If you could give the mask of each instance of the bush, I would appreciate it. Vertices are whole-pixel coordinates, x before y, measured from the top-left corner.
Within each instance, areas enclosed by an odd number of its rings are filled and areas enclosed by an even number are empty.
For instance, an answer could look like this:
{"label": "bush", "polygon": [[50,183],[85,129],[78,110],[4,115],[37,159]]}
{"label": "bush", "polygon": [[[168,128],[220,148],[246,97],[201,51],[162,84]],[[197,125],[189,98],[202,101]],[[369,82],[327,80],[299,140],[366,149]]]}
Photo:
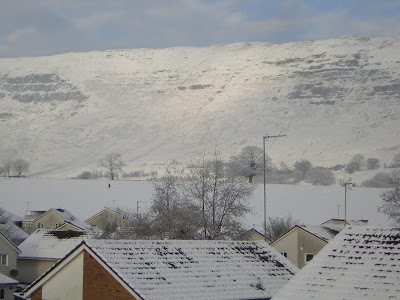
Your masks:
{"label": "bush", "polygon": [[366,187],[381,188],[390,188],[394,186],[400,176],[399,171],[394,171],[390,173],[391,174],[381,172],[376,174],[375,176],[370,179],[363,182],[362,185]]}
{"label": "bush", "polygon": [[81,173],[78,177],[78,179],[91,179],[92,177],[92,173],[88,171],[85,171]]}
{"label": "bush", "polygon": [[367,169],[369,170],[378,169],[380,167],[380,163],[379,159],[374,158],[370,158],[368,159],[367,160]]}
{"label": "bush", "polygon": [[308,173],[307,178],[307,182],[309,182],[313,184],[314,185],[321,185],[326,186],[335,184],[336,182],[333,172],[331,170],[321,167],[316,167],[311,169]]}

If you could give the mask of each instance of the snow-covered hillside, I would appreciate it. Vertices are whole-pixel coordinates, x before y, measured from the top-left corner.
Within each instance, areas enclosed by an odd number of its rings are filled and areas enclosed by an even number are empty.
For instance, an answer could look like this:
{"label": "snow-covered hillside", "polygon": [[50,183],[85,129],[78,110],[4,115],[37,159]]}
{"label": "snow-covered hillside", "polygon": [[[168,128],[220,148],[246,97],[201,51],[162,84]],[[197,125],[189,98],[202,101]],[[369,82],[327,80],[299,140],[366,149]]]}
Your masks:
{"label": "snow-covered hillside", "polygon": [[266,134],[287,134],[286,138],[268,142],[267,151],[275,162],[284,161],[290,163],[301,158],[309,159],[315,165],[329,165],[347,162],[353,154],[361,153],[367,157],[375,157],[389,163],[394,153],[400,151],[400,37],[363,38],[347,37],[323,41],[280,44],[244,43],[197,48],[141,49],[66,54],[48,57],[0,59],[0,159],[19,156],[31,161],[31,174],[63,178],[97,168],[95,163],[107,153],[117,151],[122,153],[128,171],[138,169],[156,169],[159,164],[170,160],[187,161],[204,151],[218,147],[229,156],[248,144],[262,147],[262,136]]}

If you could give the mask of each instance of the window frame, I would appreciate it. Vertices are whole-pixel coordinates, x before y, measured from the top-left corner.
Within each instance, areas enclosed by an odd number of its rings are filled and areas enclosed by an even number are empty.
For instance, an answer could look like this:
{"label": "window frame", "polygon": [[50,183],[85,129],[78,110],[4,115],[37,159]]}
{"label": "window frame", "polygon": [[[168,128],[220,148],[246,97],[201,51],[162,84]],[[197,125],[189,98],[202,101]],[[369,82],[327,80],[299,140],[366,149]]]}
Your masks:
{"label": "window frame", "polygon": [[[312,253],[305,253],[304,258],[304,263],[306,264],[312,260],[314,258],[314,254]],[[310,255],[312,256],[311,259],[307,260],[307,256]]]}
{"label": "window frame", "polygon": [[[1,267],[5,267],[8,266],[8,255],[6,254],[0,254],[0,265]],[[5,257],[5,264],[3,264],[3,257]]]}

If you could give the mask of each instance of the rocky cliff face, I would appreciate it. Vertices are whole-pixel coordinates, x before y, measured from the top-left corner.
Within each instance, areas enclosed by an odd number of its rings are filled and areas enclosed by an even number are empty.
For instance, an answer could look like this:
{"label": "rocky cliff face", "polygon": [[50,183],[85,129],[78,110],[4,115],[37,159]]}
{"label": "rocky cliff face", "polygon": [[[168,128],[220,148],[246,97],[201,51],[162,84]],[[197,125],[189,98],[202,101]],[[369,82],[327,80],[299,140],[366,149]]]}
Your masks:
{"label": "rocky cliff face", "polygon": [[301,158],[307,158],[315,164],[328,165],[347,162],[356,152],[390,162],[393,154],[400,151],[400,38],[363,38],[347,37],[332,40],[281,44],[245,43],[198,48],[141,49],[66,54],[48,57],[0,59],[0,159],[12,156],[23,157],[32,162],[31,173],[59,177],[74,175],[83,170],[96,168],[96,161],[109,152],[116,151],[121,152],[129,170],[148,168],[173,159],[181,161],[189,160],[202,152],[219,147],[228,157],[247,145],[262,146],[262,136],[266,134],[287,134],[286,138],[267,142],[267,151],[275,162],[284,161],[290,163]]}

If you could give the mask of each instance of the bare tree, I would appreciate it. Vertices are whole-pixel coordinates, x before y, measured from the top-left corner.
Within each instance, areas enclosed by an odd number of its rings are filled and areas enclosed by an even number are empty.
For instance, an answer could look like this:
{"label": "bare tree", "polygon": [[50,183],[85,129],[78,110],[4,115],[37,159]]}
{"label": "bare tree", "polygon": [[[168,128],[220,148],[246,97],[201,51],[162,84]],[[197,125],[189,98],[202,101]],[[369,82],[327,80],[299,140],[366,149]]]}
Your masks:
{"label": "bare tree", "polygon": [[[250,184],[252,183],[254,177],[263,174],[264,162],[264,156],[263,149],[253,146],[248,146],[243,148],[239,155],[240,156],[235,156],[231,157],[230,162],[230,167],[233,175],[239,175],[248,178]],[[270,157],[266,154],[266,162],[267,166],[270,166],[271,161]]]}
{"label": "bare tree", "polygon": [[224,164],[216,151],[212,158],[208,160],[204,155],[195,165],[196,167],[192,169],[191,181],[185,185],[185,196],[187,200],[192,201],[197,206],[201,216],[201,220],[202,234],[204,239],[219,239],[232,236],[232,228],[236,227],[240,224],[239,219],[250,210],[247,203],[254,190],[254,185],[236,181],[235,183],[234,178],[227,178],[225,175],[225,169]]}
{"label": "bare tree", "polygon": [[352,159],[350,161],[347,165],[346,167],[346,171],[351,174],[358,171],[362,170],[366,164],[365,159],[365,157],[361,154],[355,154],[357,155],[353,155]]}
{"label": "bare tree", "polygon": [[398,153],[394,155],[392,162],[391,167],[400,167],[400,153]]}
{"label": "bare tree", "polygon": [[10,177],[11,169],[12,171],[13,161],[10,159],[5,159],[7,160],[3,161],[2,165],[3,171],[6,175],[6,176]]}
{"label": "bare tree", "polygon": [[313,184],[314,185],[319,185],[326,186],[335,184],[336,181],[333,173],[331,170],[321,167],[316,167],[311,169],[308,173],[307,177],[307,181]]}
{"label": "bare tree", "polygon": [[397,179],[396,186],[392,189],[383,193],[381,196],[383,203],[383,205],[378,208],[378,211],[383,213],[387,215],[388,216],[390,220],[397,224],[400,224],[400,181],[398,177]]}
{"label": "bare tree", "polygon": [[366,162],[367,166],[368,171],[369,170],[378,169],[380,167],[380,163],[379,159],[375,158],[369,158],[369,160],[368,158]]}
{"label": "bare tree", "polygon": [[266,226],[266,234],[268,239],[272,241],[274,240],[291,229],[296,225],[299,224],[299,220],[295,220],[291,214],[286,215],[288,216],[282,217],[269,217]]}
{"label": "bare tree", "polygon": [[29,166],[30,166],[29,162],[23,159],[17,159],[13,161],[12,165],[13,169],[18,177],[21,177],[23,174],[24,173],[29,171]]}
{"label": "bare tree", "polygon": [[182,239],[192,239],[196,237],[196,233],[200,226],[200,217],[198,212],[192,203],[183,199],[182,187],[177,182],[175,177],[167,170],[165,175],[160,180],[153,183],[154,191],[151,210],[154,215],[154,220],[152,225],[153,229],[159,236],[164,237]]}
{"label": "bare tree", "polygon": [[121,158],[121,154],[119,153],[110,153],[107,155],[102,159],[98,162],[98,166],[106,168],[110,174],[111,178],[113,181],[115,177],[118,172],[122,170],[122,166],[124,166],[124,164]]}

